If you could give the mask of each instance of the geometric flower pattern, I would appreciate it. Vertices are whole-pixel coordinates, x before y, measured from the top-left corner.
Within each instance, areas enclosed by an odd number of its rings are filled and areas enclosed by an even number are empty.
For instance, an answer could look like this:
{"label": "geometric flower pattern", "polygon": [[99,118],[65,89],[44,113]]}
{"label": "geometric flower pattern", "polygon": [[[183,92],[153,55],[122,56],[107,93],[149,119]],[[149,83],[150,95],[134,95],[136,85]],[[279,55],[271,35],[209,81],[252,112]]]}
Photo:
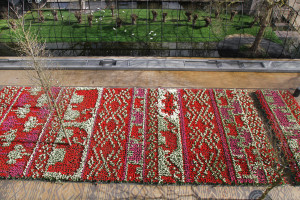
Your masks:
{"label": "geometric flower pattern", "polygon": [[[54,180],[92,181],[113,182],[167,183],[220,184],[267,184],[273,182],[277,175],[273,169],[276,159],[261,120],[258,115],[251,97],[246,90],[200,89],[172,89],[158,88],[154,89],[136,88],[53,88],[55,98],[61,110],[64,126],[72,145],[70,146],[60,125],[57,113],[53,110],[49,110],[46,97],[41,88],[19,87],[5,87],[0,92],[0,177],[28,178]],[[294,136],[290,136],[287,145],[293,156],[297,157],[299,141],[296,136],[300,132],[295,123],[300,121],[298,117],[299,108],[292,106],[293,102],[286,102],[290,110],[285,110],[288,114],[289,126],[293,122],[293,130]],[[287,99],[286,94],[282,93],[282,98]]]}
{"label": "geometric flower pattern", "polygon": [[290,92],[286,91],[268,90],[263,90],[255,92],[267,116],[276,135],[279,140],[284,153],[289,162],[291,170],[294,174],[293,178],[298,185],[300,182],[300,108],[298,104]]}

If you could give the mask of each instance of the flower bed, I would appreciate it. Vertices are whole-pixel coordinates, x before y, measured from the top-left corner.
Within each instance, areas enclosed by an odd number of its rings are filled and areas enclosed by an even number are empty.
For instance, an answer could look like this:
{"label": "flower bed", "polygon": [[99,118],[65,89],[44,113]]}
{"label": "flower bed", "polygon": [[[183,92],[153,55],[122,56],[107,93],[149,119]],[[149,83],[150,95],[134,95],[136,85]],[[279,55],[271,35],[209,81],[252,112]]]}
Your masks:
{"label": "flower bed", "polygon": [[49,112],[41,90],[33,88],[5,87],[0,94],[0,110],[3,110],[0,119],[0,177],[28,178],[54,180],[92,181],[109,182],[170,183],[215,184],[237,185],[246,184],[267,184],[275,181],[276,173],[272,167],[276,162],[272,148],[252,100],[246,90],[178,89],[112,88],[64,88],[55,90],[57,100],[63,112],[64,127],[73,145],[69,146],[58,122],[58,118],[54,112]]}
{"label": "flower bed", "polygon": [[280,142],[282,148],[287,159],[290,165],[290,168],[294,174],[293,178],[299,185],[300,181],[300,119],[300,108],[298,104],[292,95],[288,91],[266,90],[256,91],[256,94],[267,116],[276,135]]}

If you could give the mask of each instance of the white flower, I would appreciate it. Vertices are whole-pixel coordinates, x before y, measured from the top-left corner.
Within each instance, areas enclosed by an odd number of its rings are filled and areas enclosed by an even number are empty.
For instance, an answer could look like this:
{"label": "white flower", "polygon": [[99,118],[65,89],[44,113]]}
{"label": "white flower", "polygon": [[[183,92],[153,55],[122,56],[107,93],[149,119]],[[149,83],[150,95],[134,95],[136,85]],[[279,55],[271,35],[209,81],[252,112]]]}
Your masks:
{"label": "white flower", "polygon": [[42,94],[38,99],[37,102],[36,107],[42,107],[46,104],[48,103],[47,97],[46,94]]}
{"label": "white flower", "polygon": [[132,37],[133,36],[136,34],[132,33]]}
{"label": "white flower", "polygon": [[125,13],[125,11],[121,11],[124,13]]}
{"label": "white flower", "polygon": [[29,120],[24,123],[24,127],[23,131],[26,132],[30,132],[32,128],[36,127],[38,125],[37,121],[38,122],[37,118],[35,117],[30,116],[28,119]]}
{"label": "white flower", "polygon": [[124,31],[125,32],[127,32],[126,28]]}
{"label": "white flower", "polygon": [[105,10],[102,11],[105,12]]}
{"label": "white flower", "polygon": [[150,38],[151,41],[153,38]]}
{"label": "white flower", "polygon": [[156,34],[153,35],[156,36]]}
{"label": "white flower", "polygon": [[41,87],[32,87],[29,91],[31,95],[39,95],[37,94],[41,91]]}
{"label": "white flower", "polygon": [[115,26],[114,28],[113,26],[113,30],[116,30]]}
{"label": "white flower", "polygon": [[30,111],[30,109],[31,105],[29,104],[25,104],[24,107],[18,107],[17,111],[16,109],[16,113],[18,117],[19,118],[25,118],[26,116]]}
{"label": "white flower", "polygon": [[74,93],[70,101],[70,104],[75,104],[82,103],[84,99],[84,96],[82,95],[78,95],[75,93]]}

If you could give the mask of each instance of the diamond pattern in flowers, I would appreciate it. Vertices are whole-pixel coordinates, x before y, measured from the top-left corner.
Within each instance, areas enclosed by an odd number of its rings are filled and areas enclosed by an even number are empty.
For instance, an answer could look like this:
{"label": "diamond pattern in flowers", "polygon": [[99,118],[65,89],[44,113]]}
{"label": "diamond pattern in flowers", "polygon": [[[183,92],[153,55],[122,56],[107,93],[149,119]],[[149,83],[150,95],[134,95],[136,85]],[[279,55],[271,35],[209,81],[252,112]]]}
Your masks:
{"label": "diamond pattern in flowers", "polygon": [[125,159],[126,149],[126,142],[128,135],[128,126],[130,117],[130,113],[132,101],[132,97],[133,89],[105,89],[103,92],[103,100],[101,103],[97,117],[95,127],[88,154],[88,159],[83,176],[84,179],[98,181],[102,180],[107,181],[121,181],[123,177]]}
{"label": "diamond pattern in flowers", "polygon": [[212,183],[231,183],[228,167],[233,165],[226,165],[226,157],[222,145],[223,143],[215,115],[212,101],[210,101],[210,90],[200,90],[190,89],[181,91],[182,99],[182,109],[184,133],[188,139],[187,147],[188,151],[189,162],[188,162],[190,170],[189,177],[191,182],[196,182],[200,183],[208,180]]}
{"label": "diamond pattern in flowers", "polygon": [[[216,100],[217,106],[218,106],[227,142],[228,143],[236,177],[236,181],[239,183],[265,183],[267,180],[272,181],[272,178],[276,172],[272,172],[271,177],[267,178],[269,174],[265,171],[270,168],[264,163],[260,153],[261,151],[259,146],[256,140],[256,135],[266,135],[266,131],[260,127],[260,132],[254,130],[249,126],[249,122],[253,116],[248,115],[247,109],[253,104],[252,100],[248,97],[248,103],[245,99],[241,100],[245,94],[245,91],[241,90],[215,90],[214,92]],[[269,143],[264,140],[262,140],[261,143]],[[245,106],[250,103],[250,106]],[[274,159],[271,158],[272,163]],[[272,153],[269,155],[272,156]]]}
{"label": "diamond pattern in flowers", "polygon": [[[273,168],[277,162],[274,152],[252,98],[247,90],[201,89],[178,89],[158,88],[154,89],[138,88],[91,88],[87,87],[65,88],[53,88],[56,101],[60,108],[66,133],[73,144],[69,145],[63,131],[56,112],[48,108],[46,96],[41,88],[19,87],[4,87],[0,92],[0,177],[28,178],[54,180],[93,181],[109,182],[170,183],[217,184],[268,184],[275,181],[278,176]],[[273,123],[273,127],[277,132],[277,137],[283,141],[283,147],[287,155],[298,158],[299,150],[299,106],[295,106],[295,100],[285,91],[263,91],[259,94],[263,106]],[[291,163],[290,167],[296,175],[296,180],[299,173],[299,163]]]}

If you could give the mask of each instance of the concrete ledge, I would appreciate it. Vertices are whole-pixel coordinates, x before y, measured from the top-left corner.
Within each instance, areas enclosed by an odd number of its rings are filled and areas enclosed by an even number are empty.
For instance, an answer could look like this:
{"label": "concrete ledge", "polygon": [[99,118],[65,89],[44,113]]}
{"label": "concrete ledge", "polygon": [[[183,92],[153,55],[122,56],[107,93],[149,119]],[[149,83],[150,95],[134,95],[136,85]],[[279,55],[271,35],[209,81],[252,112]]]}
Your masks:
{"label": "concrete ledge", "polygon": [[[235,60],[221,59],[179,59],[147,58],[125,58],[127,57],[110,59],[104,58],[86,58],[61,58],[41,59],[41,61],[46,63],[45,65],[50,69],[75,70],[128,70],[151,71],[212,71],[235,72],[273,72],[300,73],[300,60],[241,60],[233,59]],[[0,70],[27,70],[31,69],[30,60],[25,58],[0,58]],[[100,65],[100,60],[105,60],[104,64]],[[114,64],[110,64],[110,60],[114,60]]]}

